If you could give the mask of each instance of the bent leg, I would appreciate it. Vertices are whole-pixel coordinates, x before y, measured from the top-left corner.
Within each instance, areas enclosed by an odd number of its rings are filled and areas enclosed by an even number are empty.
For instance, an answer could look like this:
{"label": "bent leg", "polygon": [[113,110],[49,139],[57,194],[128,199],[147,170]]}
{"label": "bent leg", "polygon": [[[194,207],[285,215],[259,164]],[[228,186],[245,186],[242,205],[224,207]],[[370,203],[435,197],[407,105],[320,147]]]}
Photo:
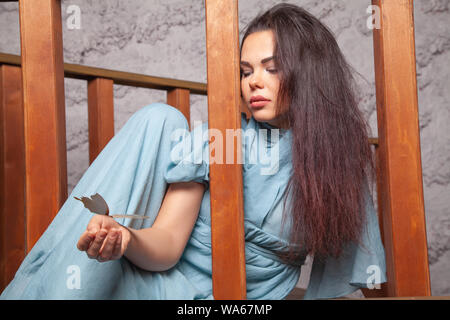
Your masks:
{"label": "bent leg", "polygon": [[148,216],[150,218],[135,220],[120,218],[117,222],[137,229],[150,227],[158,214],[167,186],[163,176],[170,161],[170,151],[174,143],[170,135],[174,130],[181,129],[189,130],[187,122],[182,113],[168,105],[157,103],[142,108],[132,115],[121,130],[113,137],[84,174],[48,228],[25,258],[14,278],[1,295],[1,299],[105,299],[116,297],[138,299],[133,291],[134,283],[120,281],[125,271],[135,273],[136,279],[140,280],[144,271],[136,269],[126,258],[105,263],[100,263],[87,257],[85,253],[76,248],[77,241],[93,215],[74,197],[89,196],[98,193],[107,201],[111,214],[135,214]]}

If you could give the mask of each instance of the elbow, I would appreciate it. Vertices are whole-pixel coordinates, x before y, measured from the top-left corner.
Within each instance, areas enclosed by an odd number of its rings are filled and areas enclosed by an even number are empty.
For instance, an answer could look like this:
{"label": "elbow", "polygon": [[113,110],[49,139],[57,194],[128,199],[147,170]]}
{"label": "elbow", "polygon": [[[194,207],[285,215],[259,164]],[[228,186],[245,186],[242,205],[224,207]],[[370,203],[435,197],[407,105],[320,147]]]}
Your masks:
{"label": "elbow", "polygon": [[179,259],[168,258],[164,257],[164,258],[148,260],[137,260],[133,261],[129,259],[134,265],[146,271],[155,272],[160,272],[167,271],[173,268],[178,263]]}
{"label": "elbow", "polygon": [[158,232],[161,236],[161,240],[163,244],[159,245],[154,245],[147,248],[146,259],[139,259],[135,261],[142,265],[137,265],[141,268],[148,271],[158,272],[162,272],[171,269],[177,265],[182,255],[183,250],[178,247],[173,235],[169,232],[162,232],[159,229]]}
{"label": "elbow", "polygon": [[167,271],[173,268],[178,264],[179,260],[178,258],[177,260],[175,260],[170,263],[166,264],[167,265],[163,267],[165,268],[163,268],[159,271]]}
{"label": "elbow", "polygon": [[164,232],[166,241],[164,245],[165,249],[160,250],[160,255],[154,260],[158,261],[158,265],[154,265],[152,268],[153,271],[166,271],[176,266],[180,260],[184,251],[186,243],[182,244],[179,240],[177,236],[171,232]]}

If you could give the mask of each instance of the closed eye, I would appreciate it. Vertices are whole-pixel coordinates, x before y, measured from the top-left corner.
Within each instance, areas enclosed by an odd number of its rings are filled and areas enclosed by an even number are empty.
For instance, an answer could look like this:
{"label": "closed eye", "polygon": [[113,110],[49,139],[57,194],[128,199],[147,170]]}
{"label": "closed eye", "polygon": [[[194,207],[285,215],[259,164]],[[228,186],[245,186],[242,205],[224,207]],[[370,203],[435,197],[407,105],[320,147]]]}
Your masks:
{"label": "closed eye", "polygon": [[[245,77],[243,78],[250,76],[252,72],[251,71],[247,71],[241,70],[240,73],[241,73],[241,77]],[[278,73],[278,69],[272,68],[266,68],[267,72],[270,72],[268,73],[274,74]]]}
{"label": "closed eye", "polygon": [[241,72],[241,77],[246,77],[250,75],[251,73],[251,71],[245,71],[241,69],[240,74]]}

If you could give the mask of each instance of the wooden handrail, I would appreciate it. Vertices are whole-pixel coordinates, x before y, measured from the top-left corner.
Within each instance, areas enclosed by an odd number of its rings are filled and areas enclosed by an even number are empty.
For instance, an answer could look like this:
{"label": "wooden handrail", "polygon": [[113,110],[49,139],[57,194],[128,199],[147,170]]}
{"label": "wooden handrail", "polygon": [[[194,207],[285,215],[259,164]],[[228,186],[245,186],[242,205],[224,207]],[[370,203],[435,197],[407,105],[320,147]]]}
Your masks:
{"label": "wooden handrail", "polygon": [[[105,78],[113,80],[114,84],[169,91],[177,89],[188,89],[191,94],[207,95],[207,84],[203,83],[180,80],[145,75],[106,69],[85,66],[73,64],[64,63],[64,73],[65,77],[70,78],[84,80],[91,80],[95,78]],[[1,53],[0,51],[0,64],[4,64],[16,66],[20,66],[21,64],[20,56],[11,54]],[[371,145],[378,146],[378,138],[370,137],[369,142]]]}
{"label": "wooden handrail", "polygon": [[[191,94],[207,95],[207,85],[203,83],[181,80],[159,77],[107,69],[64,63],[64,73],[65,77],[70,78],[84,80],[91,80],[95,78],[102,78],[114,80],[114,84],[161,90],[170,90],[180,88],[189,90]],[[21,57],[17,55],[2,53],[0,53],[0,64],[5,64],[19,66],[21,65]]]}
{"label": "wooden handrail", "polygon": [[[158,77],[119,71],[85,66],[73,64],[64,63],[64,71],[65,77],[69,78],[85,80],[91,80],[95,78],[105,78],[113,80],[114,84],[132,86],[144,88],[163,90],[188,89],[191,94],[207,95],[207,84],[203,83],[180,80]],[[4,64],[16,66],[21,66],[20,56],[0,52],[0,64]],[[369,142],[371,145],[378,146],[378,138],[370,137]]]}

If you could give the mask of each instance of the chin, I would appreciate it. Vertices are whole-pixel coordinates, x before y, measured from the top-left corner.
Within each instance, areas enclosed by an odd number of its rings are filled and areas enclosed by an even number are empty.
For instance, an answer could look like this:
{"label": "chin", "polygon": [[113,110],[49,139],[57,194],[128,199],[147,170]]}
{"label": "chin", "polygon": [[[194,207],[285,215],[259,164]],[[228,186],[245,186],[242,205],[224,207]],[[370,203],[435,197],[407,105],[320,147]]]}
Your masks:
{"label": "chin", "polygon": [[254,119],[260,122],[267,122],[275,119],[274,115],[268,113],[267,110],[262,109],[260,110],[252,110],[251,112]]}

